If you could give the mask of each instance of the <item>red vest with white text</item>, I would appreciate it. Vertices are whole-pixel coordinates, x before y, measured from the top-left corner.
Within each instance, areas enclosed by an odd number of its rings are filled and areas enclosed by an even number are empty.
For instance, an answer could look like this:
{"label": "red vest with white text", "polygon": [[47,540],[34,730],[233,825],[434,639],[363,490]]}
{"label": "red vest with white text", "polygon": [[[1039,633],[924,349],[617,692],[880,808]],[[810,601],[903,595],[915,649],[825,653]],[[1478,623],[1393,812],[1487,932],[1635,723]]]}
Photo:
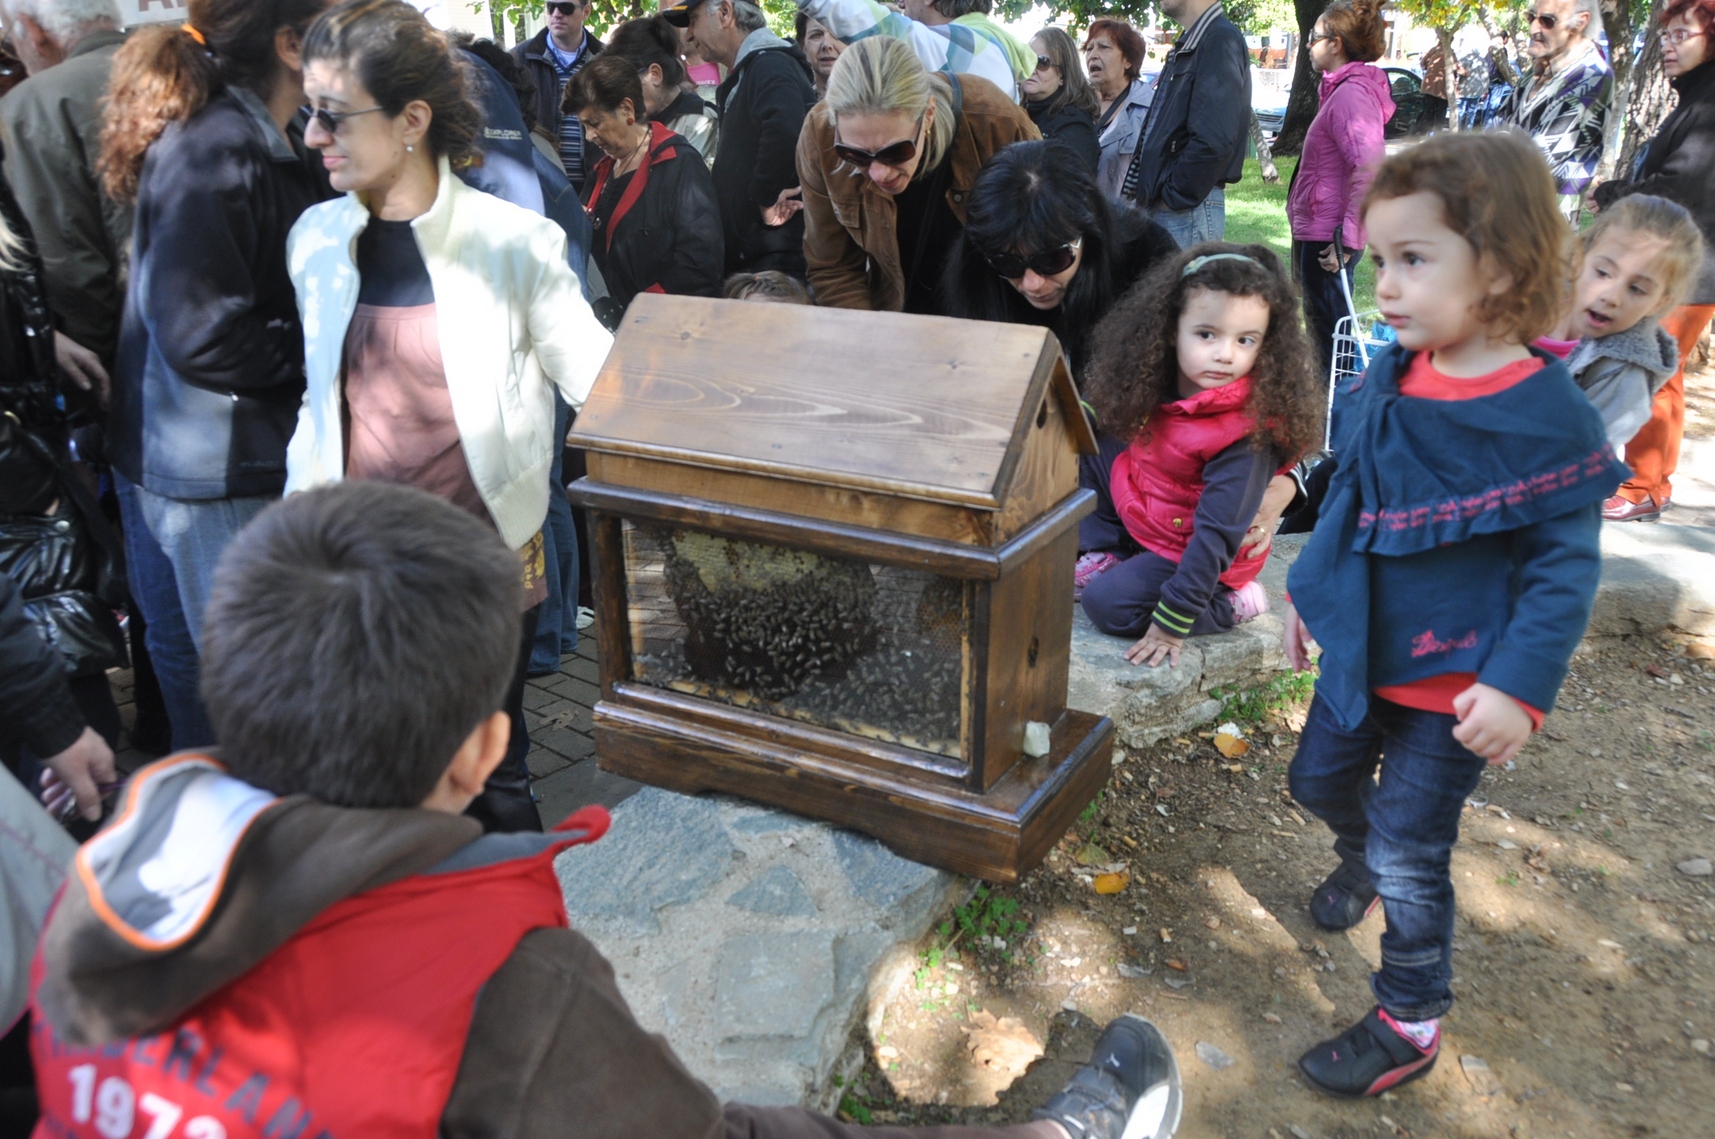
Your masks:
{"label": "red vest with white text", "polygon": [[[580,811],[561,826],[584,831],[526,857],[463,870],[421,874],[344,899],[325,910],[248,973],[201,1001],[165,1032],[94,1048],[62,1044],[33,1000],[32,1047],[42,1114],[34,1139],[434,1139],[454,1084],[479,991],[531,930],[569,924],[552,860],[564,847],[599,837],[607,828],[607,813],[598,807]],[[32,988],[40,985],[43,965],[37,957]]]}

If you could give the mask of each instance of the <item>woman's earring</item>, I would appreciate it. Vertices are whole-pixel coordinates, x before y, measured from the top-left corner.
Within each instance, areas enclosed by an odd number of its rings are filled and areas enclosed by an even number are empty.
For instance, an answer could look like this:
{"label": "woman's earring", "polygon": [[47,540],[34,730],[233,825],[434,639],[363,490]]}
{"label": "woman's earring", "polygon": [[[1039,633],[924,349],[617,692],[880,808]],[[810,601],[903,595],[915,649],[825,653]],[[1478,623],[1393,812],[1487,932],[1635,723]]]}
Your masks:
{"label": "woman's earring", "polygon": [[407,153],[414,153],[414,144],[407,144],[406,149]]}

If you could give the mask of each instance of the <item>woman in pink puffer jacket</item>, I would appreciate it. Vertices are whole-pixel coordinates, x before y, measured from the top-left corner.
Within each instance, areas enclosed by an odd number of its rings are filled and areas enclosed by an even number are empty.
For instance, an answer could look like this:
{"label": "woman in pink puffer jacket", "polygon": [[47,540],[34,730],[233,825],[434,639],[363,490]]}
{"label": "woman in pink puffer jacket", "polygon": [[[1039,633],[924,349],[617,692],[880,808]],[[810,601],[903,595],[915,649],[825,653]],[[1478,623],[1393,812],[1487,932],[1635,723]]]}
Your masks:
{"label": "woman in pink puffer jacket", "polygon": [[1384,25],[1378,0],[1335,0],[1316,21],[1309,46],[1312,64],[1321,75],[1320,108],[1306,136],[1288,197],[1287,210],[1293,237],[1293,268],[1304,295],[1308,332],[1327,375],[1335,323],[1348,309],[1340,287],[1334,241],[1337,232],[1347,253],[1347,269],[1353,272],[1367,242],[1359,208],[1375,167],[1384,155],[1384,126],[1396,110],[1385,73],[1370,63],[1384,51]]}

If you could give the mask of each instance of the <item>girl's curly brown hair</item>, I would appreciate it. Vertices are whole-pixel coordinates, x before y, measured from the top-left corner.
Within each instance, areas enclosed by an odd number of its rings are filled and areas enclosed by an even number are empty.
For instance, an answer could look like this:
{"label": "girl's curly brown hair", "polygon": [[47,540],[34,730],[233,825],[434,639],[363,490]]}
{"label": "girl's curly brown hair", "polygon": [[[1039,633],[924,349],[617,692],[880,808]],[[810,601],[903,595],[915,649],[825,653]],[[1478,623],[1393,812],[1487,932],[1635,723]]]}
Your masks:
{"label": "girl's curly brown hair", "polygon": [[[1280,463],[1295,461],[1320,443],[1326,399],[1311,348],[1300,322],[1300,296],[1274,253],[1265,246],[1210,242],[1195,246],[1150,273],[1112,306],[1092,334],[1093,355],[1086,372],[1083,394],[1095,410],[1100,431],[1126,441],[1143,431],[1158,406],[1178,400],[1177,327],[1191,291],[1201,289],[1262,298],[1270,309],[1269,323],[1251,374],[1252,390],[1247,410],[1257,426],[1251,437],[1257,446],[1268,446]],[[1245,260],[1228,257],[1207,261],[1188,273],[1186,268],[1198,258],[1221,253],[1242,255]]]}

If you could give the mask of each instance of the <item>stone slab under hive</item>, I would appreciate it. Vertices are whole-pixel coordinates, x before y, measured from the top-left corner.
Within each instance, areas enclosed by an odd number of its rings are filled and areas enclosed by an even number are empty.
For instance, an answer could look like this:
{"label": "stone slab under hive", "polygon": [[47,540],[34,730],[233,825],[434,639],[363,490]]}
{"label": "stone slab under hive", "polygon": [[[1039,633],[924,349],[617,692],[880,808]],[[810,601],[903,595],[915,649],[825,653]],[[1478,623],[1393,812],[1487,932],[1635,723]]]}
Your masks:
{"label": "stone slab under hive", "polygon": [[624,541],[634,679],[680,692],[944,756],[959,756],[968,586],[963,582],[919,571],[712,535],[695,530],[627,522]]}

